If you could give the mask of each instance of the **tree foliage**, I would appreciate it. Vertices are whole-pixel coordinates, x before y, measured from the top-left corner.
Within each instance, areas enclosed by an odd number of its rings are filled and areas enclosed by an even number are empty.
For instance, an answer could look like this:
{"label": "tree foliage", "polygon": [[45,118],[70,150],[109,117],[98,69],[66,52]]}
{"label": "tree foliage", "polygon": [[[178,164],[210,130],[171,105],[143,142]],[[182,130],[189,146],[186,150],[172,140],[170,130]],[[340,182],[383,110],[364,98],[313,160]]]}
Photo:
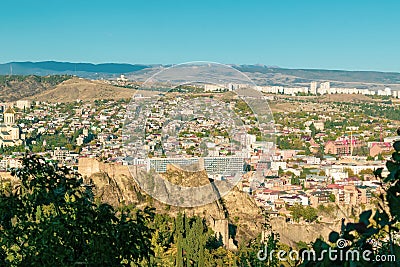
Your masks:
{"label": "tree foliage", "polygon": [[318,217],[317,210],[314,208],[310,206],[304,206],[300,204],[297,203],[288,209],[291,211],[292,219],[298,222],[301,218],[308,222],[312,222],[316,221]]}
{"label": "tree foliage", "polygon": [[267,262],[261,262],[256,255],[266,244],[269,250],[277,249],[279,238],[273,231],[263,241],[259,238],[243,241],[236,252],[228,250],[222,240],[221,235],[212,231],[207,225],[205,219],[197,216],[188,217],[180,212],[175,219],[167,214],[155,214],[151,208],[138,209],[131,206],[122,205],[116,208],[94,200],[91,186],[85,184],[80,175],[69,168],[60,166],[53,162],[48,162],[43,158],[29,154],[22,159],[22,167],[11,172],[18,179],[18,183],[0,185],[0,266],[166,266],[266,266],[278,266],[278,261],[275,256]]}
{"label": "tree foliage", "polygon": [[142,264],[149,261],[153,252],[150,240],[153,230],[148,227],[148,222],[154,218],[154,212],[148,208],[142,210],[123,207],[118,210],[107,204],[103,203],[96,205],[93,201],[93,195],[90,187],[85,186],[80,176],[68,168],[49,163],[40,157],[28,155],[22,160],[23,166],[11,172],[21,182],[13,188],[4,188],[0,193],[0,261],[6,266],[73,266],[77,265],[92,266],[128,266]]}

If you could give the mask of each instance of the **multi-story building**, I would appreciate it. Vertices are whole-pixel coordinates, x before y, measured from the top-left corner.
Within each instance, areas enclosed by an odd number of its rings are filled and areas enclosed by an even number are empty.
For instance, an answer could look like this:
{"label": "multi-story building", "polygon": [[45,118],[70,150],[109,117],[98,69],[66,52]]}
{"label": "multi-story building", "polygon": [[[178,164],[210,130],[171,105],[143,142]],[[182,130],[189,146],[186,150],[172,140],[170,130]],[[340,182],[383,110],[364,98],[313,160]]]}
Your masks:
{"label": "multi-story building", "polygon": [[330,197],[331,192],[327,190],[316,190],[310,194],[310,205],[314,206],[312,207],[316,207],[320,204],[322,204],[330,202],[329,195]]}
{"label": "multi-story building", "polygon": [[56,148],[53,152],[53,157],[57,160],[62,162],[62,161],[66,160],[66,158],[70,156],[70,151],[64,148]]}
{"label": "multi-story building", "polygon": [[27,109],[31,107],[32,103],[30,100],[20,100],[16,101],[16,107],[22,110]]}
{"label": "multi-story building", "polygon": [[383,90],[378,90],[377,95],[384,96],[390,96],[392,95],[392,91],[391,88],[387,87]]}
{"label": "multi-story building", "polygon": [[7,169],[8,165],[8,160],[4,159],[2,160],[0,160],[0,171],[5,171]]}
{"label": "multi-story building", "polygon": [[325,94],[331,94],[330,86],[330,82],[324,82],[320,84],[320,88],[318,89],[318,93],[322,95]]}
{"label": "multi-story building", "polygon": [[332,193],[335,197],[335,202],[340,205],[348,205],[355,206],[357,205],[370,203],[370,200],[372,196],[371,189],[370,187],[364,186],[358,186],[349,184],[345,185],[332,184],[327,187],[332,190]]}
{"label": "multi-story building", "polygon": [[318,83],[316,81],[312,81],[310,84],[310,94],[315,95],[317,94],[317,89]]}
{"label": "multi-story building", "polygon": [[359,148],[365,146],[365,142],[357,139],[357,138],[340,137],[334,141],[330,140],[331,141],[326,142],[324,150],[325,154],[342,155],[351,155],[354,149]]}
{"label": "multi-story building", "polygon": [[191,157],[189,158],[152,158],[148,159],[147,164],[147,169],[149,172],[152,168],[158,173],[163,173],[167,171],[167,165],[171,164],[181,166],[197,165],[199,169],[205,169],[208,174],[230,174],[243,173],[245,163],[245,159],[241,157],[202,157],[204,158],[196,157]]}

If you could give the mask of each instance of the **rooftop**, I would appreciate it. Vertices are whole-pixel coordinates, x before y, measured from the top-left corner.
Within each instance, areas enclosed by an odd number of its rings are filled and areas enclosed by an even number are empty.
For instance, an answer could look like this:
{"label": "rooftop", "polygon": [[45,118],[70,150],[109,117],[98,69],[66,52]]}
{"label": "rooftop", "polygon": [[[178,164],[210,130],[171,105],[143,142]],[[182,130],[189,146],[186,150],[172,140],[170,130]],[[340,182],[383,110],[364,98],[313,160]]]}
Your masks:
{"label": "rooftop", "polygon": [[11,114],[9,113],[14,114],[15,114],[15,112],[13,108],[9,106],[5,111],[4,114]]}

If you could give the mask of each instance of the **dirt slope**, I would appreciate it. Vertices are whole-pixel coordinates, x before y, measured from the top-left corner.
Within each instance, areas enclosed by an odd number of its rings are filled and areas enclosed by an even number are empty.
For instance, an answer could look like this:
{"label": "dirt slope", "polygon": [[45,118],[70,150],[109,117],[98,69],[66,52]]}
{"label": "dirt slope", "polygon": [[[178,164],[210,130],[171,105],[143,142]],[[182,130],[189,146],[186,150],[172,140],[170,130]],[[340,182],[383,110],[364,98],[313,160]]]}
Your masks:
{"label": "dirt slope", "polygon": [[73,78],[62,83],[56,86],[55,88],[36,95],[30,98],[31,99],[36,101],[59,102],[70,102],[74,101],[78,99],[82,100],[89,101],[104,99],[114,99],[131,98],[135,91],[135,90],[126,88],[118,87],[108,84],[102,81],[93,81],[80,78]]}

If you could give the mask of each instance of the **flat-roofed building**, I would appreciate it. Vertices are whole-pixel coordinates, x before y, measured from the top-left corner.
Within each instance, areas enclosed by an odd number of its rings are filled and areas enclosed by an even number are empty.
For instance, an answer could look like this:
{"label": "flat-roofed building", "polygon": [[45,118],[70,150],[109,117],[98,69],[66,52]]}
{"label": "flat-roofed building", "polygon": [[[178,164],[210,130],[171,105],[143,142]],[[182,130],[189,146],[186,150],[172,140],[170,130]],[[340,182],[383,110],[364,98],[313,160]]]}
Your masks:
{"label": "flat-roofed building", "polygon": [[192,157],[190,158],[152,158],[148,159],[147,165],[147,169],[149,172],[152,168],[158,173],[166,173],[168,164],[176,165],[182,167],[194,165],[197,165],[197,169],[202,170],[202,169],[206,170],[208,174],[232,174],[241,173],[244,171],[245,159],[242,157],[202,157],[204,158],[196,157]]}

